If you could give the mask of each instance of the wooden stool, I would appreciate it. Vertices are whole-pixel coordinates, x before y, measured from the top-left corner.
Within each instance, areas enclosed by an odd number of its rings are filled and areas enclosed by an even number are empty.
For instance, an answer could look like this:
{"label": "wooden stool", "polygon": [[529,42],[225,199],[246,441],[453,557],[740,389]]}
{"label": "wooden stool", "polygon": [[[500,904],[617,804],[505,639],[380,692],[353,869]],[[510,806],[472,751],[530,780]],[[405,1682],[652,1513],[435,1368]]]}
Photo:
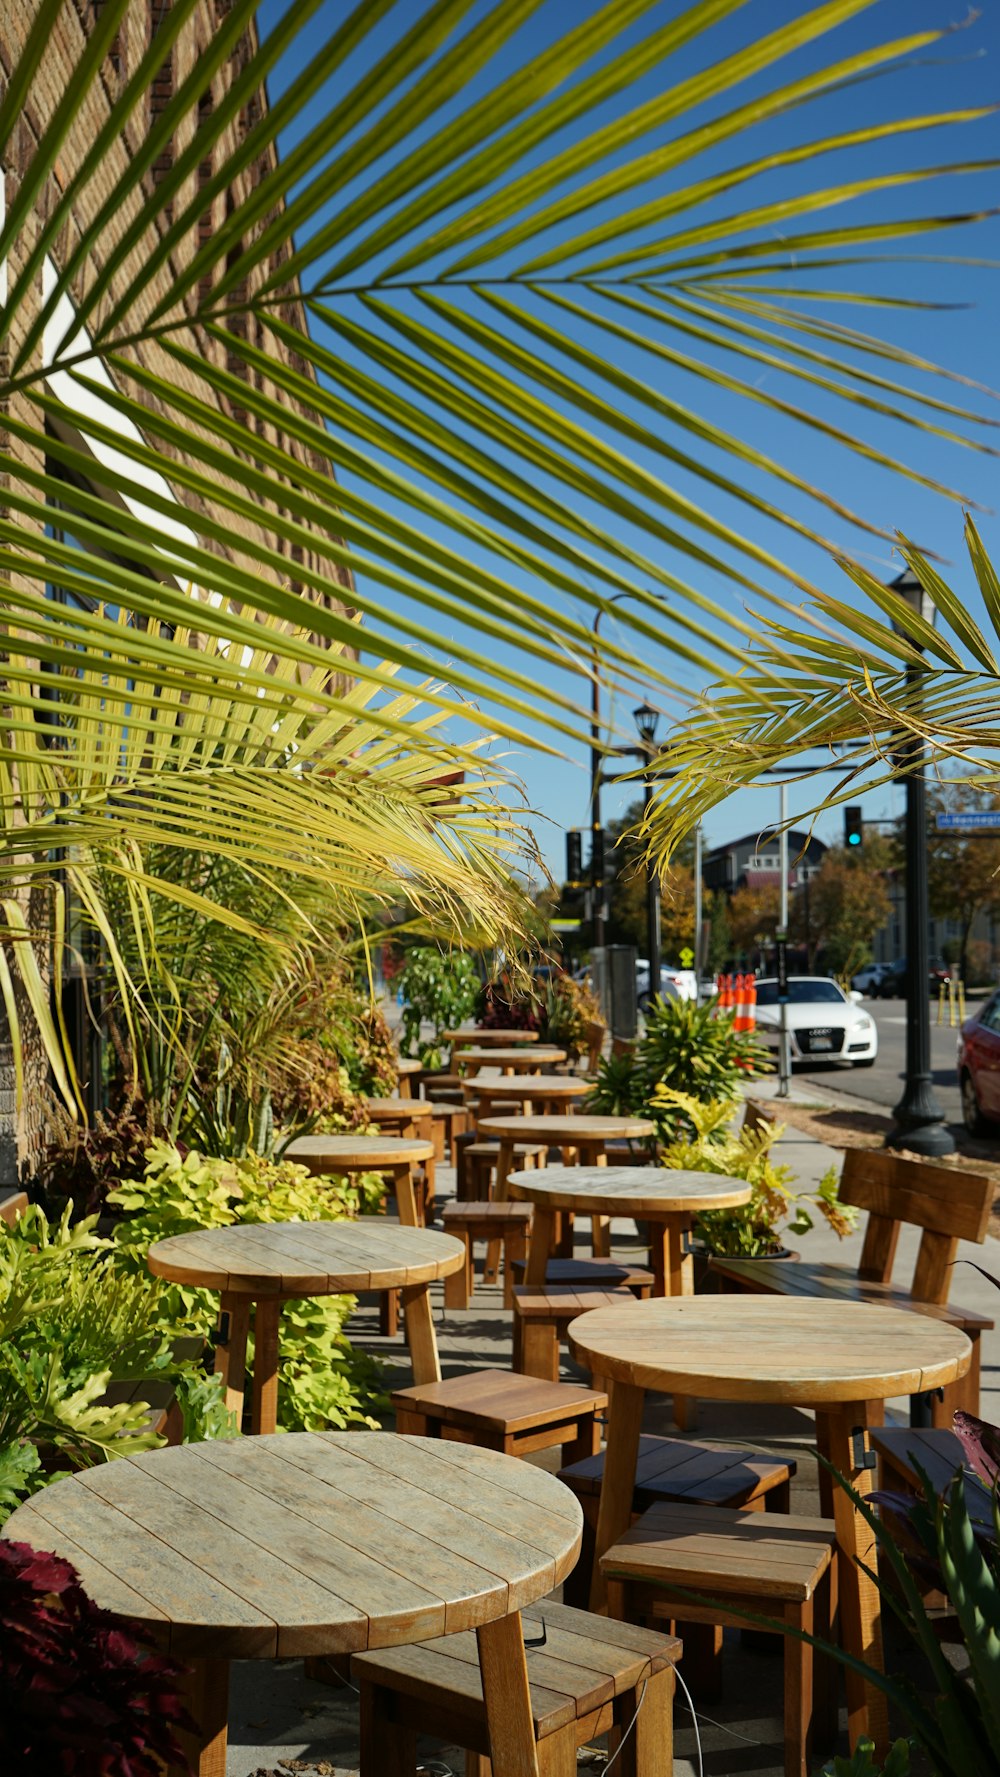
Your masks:
{"label": "wooden stool", "polygon": [[[488,1200],[492,1195],[496,1164],[499,1152],[499,1143],[495,1141],[489,1142],[476,1139],[465,1150],[465,1176],[470,1200]],[[524,1170],[534,1170],[545,1166],[548,1152],[544,1144],[517,1144],[513,1150],[520,1168]]]}
{"label": "wooden stool", "polygon": [[442,1229],[465,1243],[466,1265],[446,1280],[445,1309],[467,1309],[474,1286],[473,1244],[477,1239],[502,1244],[504,1252],[504,1305],[510,1307],[512,1292],[512,1265],[517,1260],[525,1261],[531,1218],[531,1205],[477,1201],[446,1205],[442,1215]]}
{"label": "wooden stool", "polygon": [[432,1104],[432,1138],[434,1142],[436,1159],[444,1163],[446,1155],[451,1163],[455,1163],[455,1139],[466,1131],[468,1119],[464,1105],[443,1101]]}
{"label": "wooden stool", "polygon": [[[636,1296],[644,1299],[651,1294],[654,1282],[653,1272],[647,1268],[608,1258],[585,1258],[574,1259],[564,1258],[550,1258],[547,1262],[545,1287],[594,1288],[613,1288],[624,1284]],[[515,1285],[523,1285],[526,1262],[516,1258],[511,1267]]]}
{"label": "wooden stool", "polygon": [[[829,1640],[836,1606],[835,1528],[832,1522],[798,1515],[732,1511],[722,1507],[659,1503],[650,1508],[600,1560],[607,1583],[609,1616],[620,1619],[651,1616],[722,1627],[745,1626],[745,1610],[776,1619],[794,1629]],[[813,1721],[813,1649],[794,1635],[784,1635],[784,1675],[785,1777],[808,1777]],[[710,1595],[714,1602],[697,1603],[687,1596],[688,1591]],[[832,1725],[824,1709],[820,1732]],[[696,1707],[699,1695],[696,1677],[691,1680]]]}
{"label": "wooden stool", "polygon": [[597,1415],[607,1409],[607,1394],[572,1384],[550,1383],[507,1371],[479,1370],[422,1386],[413,1386],[393,1392],[390,1400],[396,1412],[398,1433],[442,1438],[520,1456],[545,1448],[566,1444],[569,1463],[596,1454],[601,1441]]}
{"label": "wooden stool", "polygon": [[561,1286],[550,1288],[521,1285],[512,1290],[513,1322],[513,1347],[512,1366],[515,1371],[554,1382],[559,1380],[560,1343],[570,1322],[579,1315],[596,1308],[611,1307],[622,1301],[631,1301],[635,1295],[649,1297],[651,1284],[633,1291],[625,1284],[606,1288]]}
{"label": "wooden stool", "polygon": [[[674,1664],[681,1650],[677,1640],[631,1625],[607,1621],[549,1601],[523,1611],[528,1679],[539,1770],[549,1777],[575,1777],[577,1749],[604,1732],[622,1749],[615,1765],[620,1777],[671,1777]],[[416,1737],[419,1733],[466,1748],[466,1777],[488,1777],[490,1748],[475,1633],[467,1631],[424,1643],[357,1654],[352,1659],[352,1673],[360,1685],[361,1777],[382,1777],[416,1770]]]}
{"label": "wooden stool", "polygon": [[[751,1451],[649,1435],[641,1435],[632,1503],[632,1521],[654,1504],[686,1502],[752,1510],[765,1509],[787,1513],[790,1505],[790,1482],[797,1469],[794,1460],[765,1457]],[[583,1541],[578,1565],[563,1588],[568,1602],[584,1602],[589,1596],[601,1489],[604,1477],[605,1453],[601,1453],[560,1470],[559,1477],[577,1496],[584,1514]],[[715,1651],[722,1653],[720,1630]]]}

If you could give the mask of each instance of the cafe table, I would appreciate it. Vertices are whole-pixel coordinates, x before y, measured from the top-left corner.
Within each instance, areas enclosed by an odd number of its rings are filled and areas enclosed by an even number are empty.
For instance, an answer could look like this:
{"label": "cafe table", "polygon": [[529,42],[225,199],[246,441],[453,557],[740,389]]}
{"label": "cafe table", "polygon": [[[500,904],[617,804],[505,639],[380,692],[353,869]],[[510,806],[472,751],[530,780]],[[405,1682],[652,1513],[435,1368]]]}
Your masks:
{"label": "cafe table", "polygon": [[539,1042],[539,1032],[512,1028],[496,1028],[482,1029],[468,1027],[442,1033],[441,1040],[454,1048],[472,1046],[486,1047],[531,1045]]}
{"label": "cafe table", "polygon": [[400,1098],[410,1099],[413,1095],[411,1082],[424,1071],[422,1062],[417,1058],[409,1058],[394,1055],[392,1065],[397,1077]]}
{"label": "cafe table", "polygon": [[356,1135],[312,1135],[295,1138],[284,1150],[283,1158],[300,1163],[315,1175],[345,1175],[372,1172],[391,1178],[400,1220],[404,1225],[417,1226],[421,1224],[412,1172],[412,1166],[434,1160],[434,1145],[431,1139],[380,1135]]}
{"label": "cafe table", "polygon": [[508,1174],[507,1189],[512,1199],[532,1202],[534,1210],[525,1278],[526,1285],[544,1285],[548,1261],[555,1252],[558,1216],[565,1211],[597,1217],[630,1216],[647,1223],[655,1296],[693,1294],[691,1257],[684,1252],[684,1238],[699,1213],[742,1206],[751,1199],[751,1187],[745,1181],[708,1173],[667,1168],[606,1166],[551,1167],[537,1172],[519,1171]]}
{"label": "cafe table", "polygon": [[518,1073],[538,1073],[567,1059],[567,1052],[563,1049],[548,1045],[531,1048],[505,1047],[499,1045],[493,1048],[473,1047],[461,1050],[456,1058],[457,1067],[470,1075],[479,1075],[484,1067],[497,1068],[503,1074],[508,1076]]}
{"label": "cafe table", "polygon": [[[598,1515],[591,1609],[601,1609],[606,1595],[598,1560],[629,1526],[646,1390],[739,1402],[782,1403],[815,1410],[817,1449],[863,1498],[871,1492],[873,1463],[868,1426],[879,1417],[878,1402],[933,1390],[967,1373],[972,1344],[961,1330],[907,1310],[861,1303],[751,1296],[683,1296],[622,1305],[585,1314],[568,1326],[569,1347],[579,1362],[612,1383],[605,1466]],[[877,1546],[871,1529],[842,1487],[834,1486],[834,1513],[839,1559],[841,1629],[844,1648],[876,1671],[883,1670],[879,1590],[865,1569],[877,1566]],[[846,1677],[851,1745],[868,1733],[884,1755],[888,1734],[885,1695],[848,1667]]]}
{"label": "cafe table", "polygon": [[153,1274],[166,1280],[219,1293],[221,1309],[214,1367],[224,1380],[226,1404],[241,1423],[248,1333],[252,1308],[255,1345],[251,1431],[268,1434],[276,1429],[280,1314],[285,1301],[298,1298],[400,1290],[415,1384],[440,1381],[441,1375],[428,1285],[452,1273],[466,1261],[463,1243],[442,1233],[367,1217],[355,1221],[242,1224],[194,1231],[164,1239],[151,1246],[146,1259]]}
{"label": "cafe table", "polygon": [[404,1139],[422,1140],[431,1143],[431,1156],[423,1161],[426,1198],[425,1213],[422,1219],[426,1219],[426,1208],[433,1209],[436,1186],[436,1158],[433,1141],[433,1104],[423,1099],[400,1095],[377,1097],[373,1095],[364,1098],[364,1113],[368,1122],[383,1133]]}
{"label": "cafe table", "polygon": [[462,1630],[476,1629],[495,1777],[539,1777],[520,1612],[550,1592],[574,1568],[583,1523],[578,1501],[557,1479],[524,1461],[475,1447],[385,1433],[299,1433],[188,1444],[98,1465],[47,1487],[8,1519],[3,1535],[69,1559],[96,1604],[145,1626],[164,1650],[191,1667],[185,1702],[197,1729],[190,1748],[197,1777],[226,1777],[229,1660],[320,1657],[419,1642]]}
{"label": "cafe table", "polygon": [[515,1079],[504,1077],[478,1075],[462,1082],[462,1092],[467,1101],[478,1101],[477,1126],[481,1129],[481,1117],[490,1115],[491,1107],[497,1101],[507,1102],[520,1101],[525,1116],[536,1110],[539,1114],[556,1113],[592,1091],[592,1082],[573,1076],[538,1073],[524,1075]]}
{"label": "cafe table", "polygon": [[579,1164],[592,1166],[606,1164],[606,1146],[608,1142],[621,1139],[638,1140],[654,1135],[656,1126],[648,1119],[629,1116],[578,1114],[567,1112],[519,1116],[479,1117],[478,1132],[482,1137],[498,1139],[499,1145],[496,1173],[496,1195],[501,1200],[506,1199],[506,1179],[512,1169],[515,1145],[520,1142],[533,1142],[575,1151]]}

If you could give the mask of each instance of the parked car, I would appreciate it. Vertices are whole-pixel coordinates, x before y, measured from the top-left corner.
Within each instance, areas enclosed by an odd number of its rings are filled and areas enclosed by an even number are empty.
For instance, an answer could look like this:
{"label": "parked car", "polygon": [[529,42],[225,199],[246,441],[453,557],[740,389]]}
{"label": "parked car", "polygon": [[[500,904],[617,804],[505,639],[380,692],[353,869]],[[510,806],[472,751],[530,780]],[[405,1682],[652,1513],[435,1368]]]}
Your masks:
{"label": "parked car", "polygon": [[851,979],[851,989],[864,994],[873,995],[877,994],[879,984],[890,966],[884,963],[872,963],[859,970]]}
{"label": "parked car", "polygon": [[[860,995],[856,990],[846,995],[835,981],[826,977],[790,976],[788,980],[789,999],[787,1020],[792,1061],[841,1060],[859,1067],[872,1067],[878,1054],[878,1034],[874,1019],[860,1007]],[[776,978],[766,977],[757,981],[757,1026],[761,1037],[777,1054],[781,1016]]]}
{"label": "parked car", "polygon": [[[692,1000],[697,998],[697,979],[694,971],[681,969],[661,963],[659,992],[661,996]],[[636,962],[636,988],[639,1008],[644,1011],[650,1000],[650,971],[648,959],[639,957]]]}
{"label": "parked car", "polygon": [[[880,981],[872,990],[872,997],[883,998],[905,998],[907,981],[907,961],[904,957],[887,966]],[[946,982],[950,977],[950,972],[944,964],[934,958],[929,965],[928,984],[929,992],[936,995],[942,982]]]}
{"label": "parked car", "polygon": [[1000,992],[995,992],[961,1026],[958,1042],[957,1064],[964,1124],[971,1135],[1000,1135]]}

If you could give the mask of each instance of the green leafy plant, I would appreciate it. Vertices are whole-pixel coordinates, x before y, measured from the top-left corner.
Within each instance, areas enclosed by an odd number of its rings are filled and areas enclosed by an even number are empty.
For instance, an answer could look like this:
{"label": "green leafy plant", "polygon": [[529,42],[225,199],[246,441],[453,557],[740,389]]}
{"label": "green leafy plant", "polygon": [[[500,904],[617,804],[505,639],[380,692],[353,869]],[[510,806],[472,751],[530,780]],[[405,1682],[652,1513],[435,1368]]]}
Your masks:
{"label": "green leafy plant", "polygon": [[897,1739],[892,1746],[884,1763],[877,1763],[875,1759],[875,1745],[869,1738],[863,1737],[850,1757],[836,1756],[824,1766],[823,1777],[908,1777],[911,1769],[910,1756],[910,1743],[904,1739]]}
{"label": "green leafy plant", "polygon": [[104,1398],[112,1381],[169,1379],[181,1402],[187,1437],[230,1436],[233,1429],[216,1377],[207,1377],[192,1360],[177,1358],[164,1290],[143,1270],[124,1270],[116,1264],[114,1243],[96,1236],[96,1217],[73,1224],[70,1204],[57,1222],[49,1222],[39,1206],[32,1204],[11,1228],[0,1223],[0,1514],[6,1516],[19,1499],[45,1485],[62,1470],[81,1468],[155,1446],[161,1440],[149,1429],[147,1404],[142,1398],[110,1406]]}
{"label": "green leafy plant", "polygon": [[[403,995],[403,1034],[401,1048],[406,1055],[417,1054],[425,1068],[439,1068],[446,1056],[439,1037],[443,1031],[460,1026],[476,1007],[479,984],[475,963],[469,954],[461,951],[444,951],[433,946],[417,946],[409,951],[398,983]],[[425,1021],[433,1025],[434,1035],[430,1040],[420,1040],[420,1028]]]}
{"label": "green leafy plant", "polygon": [[587,1106],[597,1113],[646,1115],[655,1123],[657,1143],[694,1133],[694,1126],[683,1107],[687,1099],[706,1105],[722,1101],[734,1105],[745,1081],[772,1069],[768,1053],[753,1034],[734,1030],[733,1016],[691,1001],[656,997],[647,1010],[645,1031],[631,1053],[602,1059]]}
{"label": "green leafy plant", "polygon": [[695,1234],[704,1249],[713,1255],[731,1257],[759,1257],[781,1251],[788,1235],[800,1237],[812,1229],[815,1211],[842,1237],[852,1230],[857,1212],[839,1203],[837,1168],[830,1166],[814,1191],[796,1191],[790,1167],[774,1162],[770,1151],[781,1133],[781,1125],[732,1132],[732,1104],[725,1098],[706,1105],[689,1096],[658,1086],[653,1102],[680,1116],[694,1134],[677,1137],[659,1151],[660,1166],[712,1173],[747,1181],[753,1187],[750,1201],[743,1207],[707,1212],[696,1218]]}
{"label": "green leafy plant", "polygon": [[[232,1162],[191,1152],[183,1155],[168,1143],[157,1143],[150,1149],[143,1178],[125,1182],[108,1200],[122,1213],[113,1237],[120,1259],[135,1271],[145,1271],[145,1254],[155,1241],[203,1227],[223,1227],[244,1222],[280,1222],[348,1219],[379,1204],[385,1187],[377,1173],[349,1180],[334,1176],[318,1178],[291,1161],[272,1162],[254,1153]],[[312,1429],[370,1422],[370,1408],[383,1402],[379,1365],[352,1348],[341,1330],[355,1298],[335,1296],[286,1303],[280,1322],[279,1423],[286,1429]],[[166,1316],[174,1327],[209,1340],[217,1321],[218,1299],[209,1292],[171,1283],[162,1290]]]}

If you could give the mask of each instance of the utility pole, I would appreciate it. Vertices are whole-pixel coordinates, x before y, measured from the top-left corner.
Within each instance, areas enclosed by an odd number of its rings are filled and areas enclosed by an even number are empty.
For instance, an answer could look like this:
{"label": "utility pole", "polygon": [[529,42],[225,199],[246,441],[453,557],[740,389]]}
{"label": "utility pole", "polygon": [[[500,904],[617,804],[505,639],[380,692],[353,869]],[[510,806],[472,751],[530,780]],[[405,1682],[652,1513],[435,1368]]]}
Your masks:
{"label": "utility pole", "polygon": [[[789,913],[788,880],[787,787],[782,780],[779,792],[779,866],[780,870],[779,913],[779,960],[786,951]],[[782,978],[787,974],[780,961],[777,973],[779,985],[779,1074],[778,1097],[788,1097],[791,1071],[787,997],[782,991]]]}

